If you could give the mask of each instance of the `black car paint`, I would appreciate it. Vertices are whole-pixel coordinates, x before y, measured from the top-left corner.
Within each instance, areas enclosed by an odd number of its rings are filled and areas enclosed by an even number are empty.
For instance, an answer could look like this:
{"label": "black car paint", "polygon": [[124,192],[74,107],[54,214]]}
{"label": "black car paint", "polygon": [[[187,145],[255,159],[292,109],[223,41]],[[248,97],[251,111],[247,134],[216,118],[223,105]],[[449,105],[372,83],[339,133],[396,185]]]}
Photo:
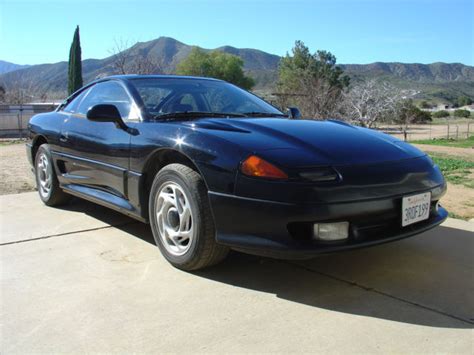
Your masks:
{"label": "black car paint", "polygon": [[[31,141],[28,158],[32,161],[39,142],[46,142],[50,145],[59,182],[67,192],[96,202],[143,221],[148,219],[148,197],[147,188],[154,166],[160,163],[160,157],[169,154],[189,162],[202,175],[207,186],[215,222],[218,242],[246,252],[281,257],[308,257],[318,253],[380,243],[412,235],[436,226],[446,218],[447,212],[442,208],[436,209],[435,204],[445,192],[446,186],[443,176],[426,155],[417,149],[388,135],[336,121],[295,120],[279,118],[206,118],[195,120],[160,121],[147,116],[141,98],[128,80],[137,76],[120,76],[97,81],[112,80],[120,81],[141,111],[141,120],[125,123],[132,129],[128,132],[109,122],[94,122],[80,115],[64,113],[60,108],[54,112],[34,116],[29,123]],[[404,228],[400,227],[401,197],[423,191],[432,191],[432,209],[430,219]],[[341,244],[324,245],[312,242],[307,230],[314,221],[351,221],[351,239]],[[250,154],[256,154],[288,172],[291,179],[285,181],[273,181],[248,177],[239,172],[240,163]],[[333,182],[315,182],[298,179],[298,172],[332,166],[341,178]],[[165,80],[179,80],[179,76],[160,76]]]}

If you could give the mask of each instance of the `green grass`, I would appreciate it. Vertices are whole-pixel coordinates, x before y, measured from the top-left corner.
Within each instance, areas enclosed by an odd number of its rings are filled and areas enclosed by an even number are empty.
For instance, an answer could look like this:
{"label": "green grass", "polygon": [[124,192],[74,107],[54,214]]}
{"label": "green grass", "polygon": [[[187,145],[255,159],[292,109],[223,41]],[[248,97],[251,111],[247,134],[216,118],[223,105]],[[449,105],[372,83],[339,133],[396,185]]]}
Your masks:
{"label": "green grass", "polygon": [[465,139],[457,139],[459,140],[442,138],[437,139],[425,140],[420,140],[410,141],[410,143],[423,144],[441,146],[457,147],[462,148],[469,148],[474,147],[474,136],[470,136],[469,138]]}
{"label": "green grass", "polygon": [[474,162],[467,161],[460,158],[441,156],[430,154],[433,160],[440,168],[447,181],[448,181],[454,184],[463,185],[466,187],[474,189],[474,180],[470,176],[474,171]]}
{"label": "green grass", "polygon": [[448,212],[448,216],[452,218],[464,220],[469,220],[469,218],[468,217],[464,217],[453,212]]}

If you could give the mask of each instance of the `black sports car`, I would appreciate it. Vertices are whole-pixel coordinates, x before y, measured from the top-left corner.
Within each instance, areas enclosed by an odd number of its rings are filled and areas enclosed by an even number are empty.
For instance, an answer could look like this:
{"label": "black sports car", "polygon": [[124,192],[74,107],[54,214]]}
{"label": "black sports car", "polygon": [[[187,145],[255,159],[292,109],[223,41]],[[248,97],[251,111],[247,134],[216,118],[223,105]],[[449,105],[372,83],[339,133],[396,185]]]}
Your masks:
{"label": "black sports car", "polygon": [[146,76],[128,75],[104,78],[85,86],[70,97],[53,112],[34,116],[29,125],[31,142],[27,146],[27,154],[34,168],[40,198],[48,206],[64,203],[73,195],[107,206],[139,220],[150,223],[156,243],[168,261],[180,269],[193,270],[215,264],[224,258],[229,249],[280,258],[307,258],[323,253],[387,242],[417,234],[437,226],[447,217],[447,211],[437,204],[447,187],[439,169],[427,155],[409,144],[382,133],[333,120],[319,121],[301,119],[295,108],[287,115],[257,97],[226,82],[207,78],[168,76]]}

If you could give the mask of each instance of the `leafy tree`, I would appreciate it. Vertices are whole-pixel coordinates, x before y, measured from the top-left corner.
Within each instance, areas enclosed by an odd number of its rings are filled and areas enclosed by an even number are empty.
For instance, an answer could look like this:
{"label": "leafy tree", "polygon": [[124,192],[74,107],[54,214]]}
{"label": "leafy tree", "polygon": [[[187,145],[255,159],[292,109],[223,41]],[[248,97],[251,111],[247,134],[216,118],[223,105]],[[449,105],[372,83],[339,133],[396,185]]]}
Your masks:
{"label": "leafy tree", "polygon": [[317,50],[313,55],[302,41],[296,41],[291,53],[282,58],[279,65],[279,75],[278,86],[281,99],[280,105],[295,104],[299,106],[305,116],[307,116],[318,119],[334,116],[338,113],[340,101],[343,90],[349,86],[349,77],[343,74],[343,70],[336,65],[336,57],[328,51]]}
{"label": "leafy tree", "polygon": [[451,114],[447,111],[445,110],[442,110],[434,112],[432,114],[433,119],[434,118],[443,118],[451,116],[449,115]]}
{"label": "leafy tree", "polygon": [[79,26],[77,26],[74,35],[72,43],[70,49],[69,61],[68,72],[68,94],[71,94],[83,86],[82,72],[81,51],[80,41]]}
{"label": "leafy tree", "polygon": [[453,113],[455,117],[469,118],[471,114],[470,111],[462,109],[459,109],[455,110],[454,113]]}
{"label": "leafy tree", "polygon": [[430,109],[434,106],[432,105],[428,102],[424,100],[420,102],[420,108],[425,109]]}
{"label": "leafy tree", "polygon": [[458,107],[462,107],[467,105],[471,105],[473,102],[473,100],[471,98],[464,95],[459,97],[458,96],[457,103]]}
{"label": "leafy tree", "polygon": [[432,120],[430,113],[422,110],[415,106],[411,99],[401,101],[399,105],[396,114],[394,118],[395,122],[399,124],[404,135],[404,139],[407,140],[408,125],[412,124],[423,123],[431,122]]}
{"label": "leafy tree", "polygon": [[412,100],[408,99],[403,101],[399,107],[398,112],[398,121],[406,122],[414,124],[417,123],[424,123],[432,121],[430,113],[422,110],[415,106]]}
{"label": "leafy tree", "polygon": [[240,57],[219,51],[215,51],[207,52],[197,47],[194,47],[188,57],[179,63],[177,67],[177,74],[210,77],[221,79],[234,84],[242,88],[249,90],[255,85],[255,81],[250,77],[245,75],[243,68],[244,62]]}

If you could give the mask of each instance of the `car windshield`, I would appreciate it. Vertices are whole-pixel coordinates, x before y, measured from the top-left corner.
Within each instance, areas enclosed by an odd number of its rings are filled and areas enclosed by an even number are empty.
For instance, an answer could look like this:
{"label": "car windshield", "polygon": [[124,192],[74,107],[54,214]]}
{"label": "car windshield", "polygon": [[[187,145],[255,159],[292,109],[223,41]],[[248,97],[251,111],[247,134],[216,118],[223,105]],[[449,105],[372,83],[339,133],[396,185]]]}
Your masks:
{"label": "car windshield", "polygon": [[221,81],[201,79],[171,78],[138,78],[129,80],[139,94],[149,114],[157,118],[171,118],[177,113],[176,118],[185,116],[194,117],[208,113],[212,116],[225,115],[240,117],[286,116],[277,109],[256,96],[231,84]]}

